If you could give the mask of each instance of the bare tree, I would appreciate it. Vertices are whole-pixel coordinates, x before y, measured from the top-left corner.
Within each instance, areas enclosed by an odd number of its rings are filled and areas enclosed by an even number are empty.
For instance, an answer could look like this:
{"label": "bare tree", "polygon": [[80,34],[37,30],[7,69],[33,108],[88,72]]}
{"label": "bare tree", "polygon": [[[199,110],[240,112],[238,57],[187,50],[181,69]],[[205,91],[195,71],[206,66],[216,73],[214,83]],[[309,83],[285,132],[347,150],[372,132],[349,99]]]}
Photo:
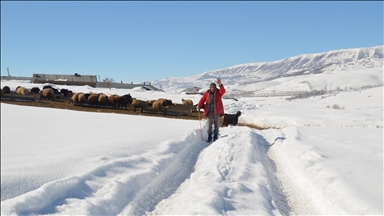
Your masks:
{"label": "bare tree", "polygon": [[103,79],[104,86],[110,89],[111,89],[112,83],[116,82],[111,78],[106,77],[108,78]]}

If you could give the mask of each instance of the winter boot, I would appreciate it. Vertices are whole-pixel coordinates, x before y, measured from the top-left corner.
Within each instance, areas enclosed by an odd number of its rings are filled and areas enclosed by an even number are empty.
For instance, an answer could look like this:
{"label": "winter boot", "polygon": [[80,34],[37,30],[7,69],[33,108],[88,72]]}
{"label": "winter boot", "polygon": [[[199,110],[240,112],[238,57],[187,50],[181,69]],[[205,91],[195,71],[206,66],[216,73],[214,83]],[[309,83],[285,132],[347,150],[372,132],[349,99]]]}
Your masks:
{"label": "winter boot", "polygon": [[218,138],[218,134],[216,133],[214,133],[214,138],[213,138],[215,142]]}
{"label": "winter boot", "polygon": [[207,142],[211,142],[212,140],[212,133],[208,133],[208,138]]}

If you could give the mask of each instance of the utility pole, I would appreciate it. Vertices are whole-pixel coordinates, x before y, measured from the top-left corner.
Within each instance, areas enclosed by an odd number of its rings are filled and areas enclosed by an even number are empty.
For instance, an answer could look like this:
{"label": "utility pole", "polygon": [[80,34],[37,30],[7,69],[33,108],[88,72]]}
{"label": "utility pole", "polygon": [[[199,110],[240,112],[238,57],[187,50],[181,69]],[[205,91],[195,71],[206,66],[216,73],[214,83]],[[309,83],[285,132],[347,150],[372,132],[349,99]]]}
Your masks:
{"label": "utility pole", "polygon": [[10,77],[9,71],[9,67],[8,69],[7,67],[8,77]]}

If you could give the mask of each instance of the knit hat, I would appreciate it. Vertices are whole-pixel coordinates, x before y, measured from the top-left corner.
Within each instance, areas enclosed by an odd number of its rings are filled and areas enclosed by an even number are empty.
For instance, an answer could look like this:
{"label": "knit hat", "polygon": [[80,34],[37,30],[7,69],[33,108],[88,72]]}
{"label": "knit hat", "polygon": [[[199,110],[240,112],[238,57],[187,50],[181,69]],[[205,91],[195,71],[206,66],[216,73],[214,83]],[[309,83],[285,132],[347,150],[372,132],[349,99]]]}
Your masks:
{"label": "knit hat", "polygon": [[216,87],[216,84],[215,83],[211,83],[210,86],[211,88],[212,86]]}

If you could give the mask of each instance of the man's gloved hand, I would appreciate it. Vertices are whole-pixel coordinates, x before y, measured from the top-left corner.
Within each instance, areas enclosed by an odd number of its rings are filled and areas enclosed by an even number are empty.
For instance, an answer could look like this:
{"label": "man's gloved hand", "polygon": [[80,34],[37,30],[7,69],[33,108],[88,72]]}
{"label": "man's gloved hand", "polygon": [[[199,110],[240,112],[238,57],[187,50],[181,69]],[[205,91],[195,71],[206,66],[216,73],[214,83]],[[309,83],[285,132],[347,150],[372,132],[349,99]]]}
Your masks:
{"label": "man's gloved hand", "polygon": [[219,78],[217,78],[217,82],[219,86],[220,85],[223,83],[221,83],[221,79]]}

